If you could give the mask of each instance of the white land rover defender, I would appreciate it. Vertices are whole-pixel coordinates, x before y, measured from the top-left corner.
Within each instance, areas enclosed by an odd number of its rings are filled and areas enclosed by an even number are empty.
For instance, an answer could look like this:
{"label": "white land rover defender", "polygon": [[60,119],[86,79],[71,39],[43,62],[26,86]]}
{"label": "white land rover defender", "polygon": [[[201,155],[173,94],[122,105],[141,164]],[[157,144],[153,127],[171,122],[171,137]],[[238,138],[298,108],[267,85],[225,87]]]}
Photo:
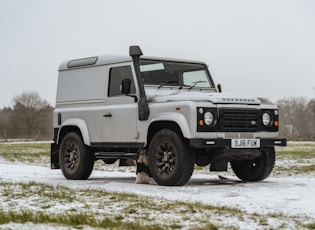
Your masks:
{"label": "white land rover defender", "polygon": [[86,179],[91,175],[95,160],[102,160],[109,165],[120,159],[120,165],[124,165],[127,159],[137,159],[141,150],[147,151],[150,176],[160,185],[184,185],[191,177],[195,164],[202,166],[210,165],[210,171],[226,171],[229,161],[236,176],[245,181],[260,181],[269,176],[275,164],[275,146],[286,146],[286,139],[278,138],[279,116],[276,105],[266,104],[255,98],[234,96],[221,93],[220,84],[216,87],[205,63],[197,61],[143,56],[139,46],[130,46],[130,56],[105,55],[62,62],[59,69],[56,103],[53,120],[54,134],[54,142],[51,146],[51,169],[60,169],[68,180]]}

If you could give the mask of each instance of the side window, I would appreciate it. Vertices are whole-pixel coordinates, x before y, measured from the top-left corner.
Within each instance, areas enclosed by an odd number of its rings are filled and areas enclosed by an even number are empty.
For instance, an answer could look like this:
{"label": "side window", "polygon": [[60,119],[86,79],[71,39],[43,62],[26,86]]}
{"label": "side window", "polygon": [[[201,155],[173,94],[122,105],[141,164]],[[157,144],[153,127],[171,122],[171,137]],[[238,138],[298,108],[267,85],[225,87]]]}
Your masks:
{"label": "side window", "polygon": [[121,90],[122,79],[130,79],[131,81],[131,94],[135,94],[136,93],[135,86],[132,73],[131,66],[123,66],[121,67],[115,67],[110,69],[109,84],[108,95],[109,97],[122,95]]}

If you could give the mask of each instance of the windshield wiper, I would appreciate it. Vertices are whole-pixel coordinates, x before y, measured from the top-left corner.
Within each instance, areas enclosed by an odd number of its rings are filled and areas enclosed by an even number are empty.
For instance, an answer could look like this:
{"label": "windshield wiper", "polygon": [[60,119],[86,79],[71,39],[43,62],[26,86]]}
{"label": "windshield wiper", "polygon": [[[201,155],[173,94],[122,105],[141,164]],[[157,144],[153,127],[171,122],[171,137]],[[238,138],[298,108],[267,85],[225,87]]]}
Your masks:
{"label": "windshield wiper", "polygon": [[177,81],[173,80],[170,80],[162,82],[160,86],[157,88],[162,88],[164,86],[169,83],[180,83]]}
{"label": "windshield wiper", "polygon": [[190,90],[196,86],[197,84],[206,82],[208,81],[198,81],[194,82],[191,83],[195,83],[191,86],[190,86],[189,90]]}

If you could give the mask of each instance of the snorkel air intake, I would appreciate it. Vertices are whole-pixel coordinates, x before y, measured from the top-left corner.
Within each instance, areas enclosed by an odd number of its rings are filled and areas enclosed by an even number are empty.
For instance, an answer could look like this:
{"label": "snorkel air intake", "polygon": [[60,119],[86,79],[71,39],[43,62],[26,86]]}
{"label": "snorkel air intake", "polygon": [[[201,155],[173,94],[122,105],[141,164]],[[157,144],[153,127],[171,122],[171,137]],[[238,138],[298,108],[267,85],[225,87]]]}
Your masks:
{"label": "snorkel air intake", "polygon": [[130,46],[129,49],[129,54],[132,58],[136,75],[137,81],[139,88],[140,94],[140,98],[138,102],[138,119],[141,121],[147,120],[149,116],[149,109],[147,100],[144,87],[142,80],[140,71],[140,67],[139,60],[141,55],[143,55],[143,54],[139,46]]}

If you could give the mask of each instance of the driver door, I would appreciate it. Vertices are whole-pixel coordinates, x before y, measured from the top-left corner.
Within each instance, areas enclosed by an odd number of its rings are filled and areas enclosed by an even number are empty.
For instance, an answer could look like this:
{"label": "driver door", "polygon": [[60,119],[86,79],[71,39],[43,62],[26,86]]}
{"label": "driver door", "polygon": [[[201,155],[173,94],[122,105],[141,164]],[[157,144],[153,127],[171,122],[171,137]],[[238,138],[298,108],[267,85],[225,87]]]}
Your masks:
{"label": "driver door", "polygon": [[136,95],[136,88],[134,82],[134,72],[130,63],[129,65],[116,64],[109,67],[109,71],[108,92],[103,112],[102,133],[102,142],[119,143],[132,143],[137,142],[138,136],[137,128],[138,114],[137,104],[133,98],[125,95],[121,93],[122,81],[124,79],[131,79],[131,90],[130,94]]}

